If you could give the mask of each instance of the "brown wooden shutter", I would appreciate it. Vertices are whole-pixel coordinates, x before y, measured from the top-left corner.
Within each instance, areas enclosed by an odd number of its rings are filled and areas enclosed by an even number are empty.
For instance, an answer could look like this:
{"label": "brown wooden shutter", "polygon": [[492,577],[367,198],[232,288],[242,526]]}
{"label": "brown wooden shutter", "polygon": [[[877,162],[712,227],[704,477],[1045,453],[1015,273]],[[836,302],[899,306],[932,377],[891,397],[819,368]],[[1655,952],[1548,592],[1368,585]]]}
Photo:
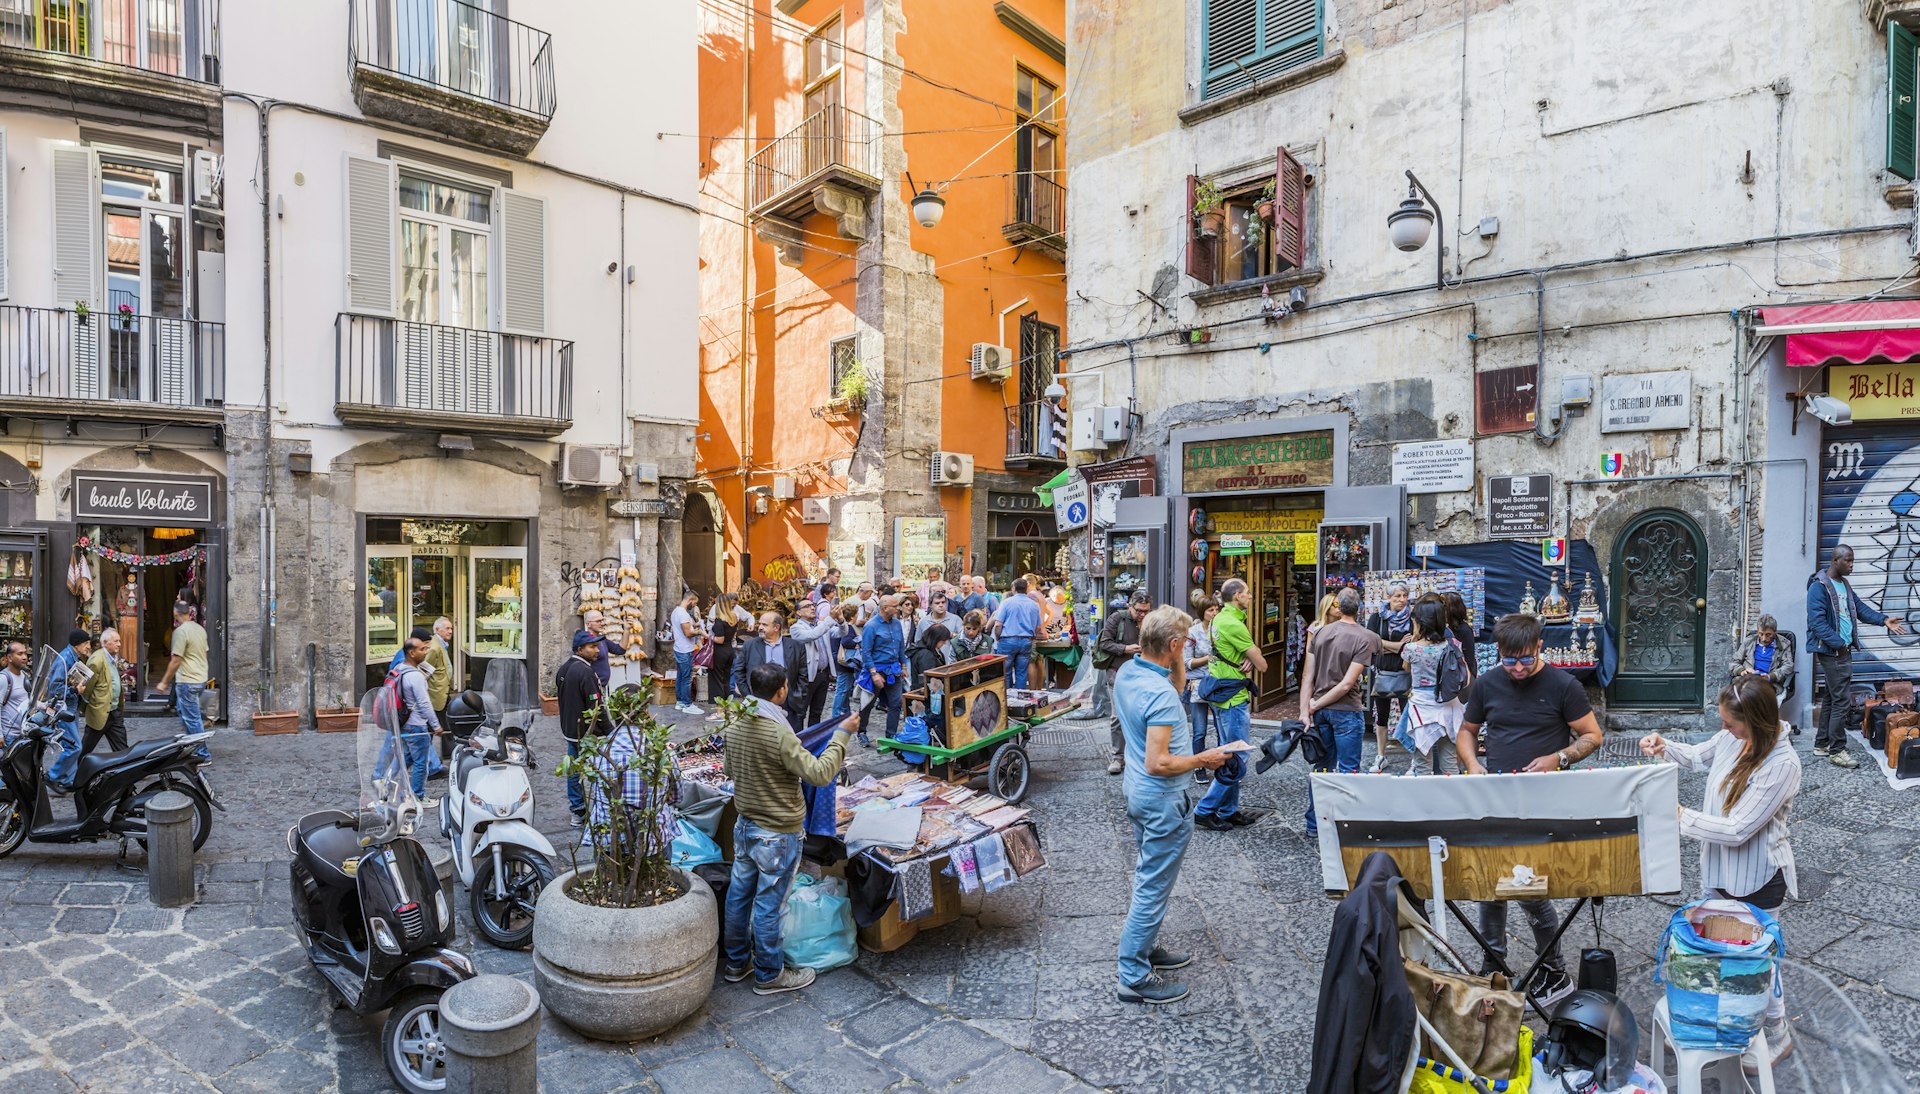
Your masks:
{"label": "brown wooden shutter", "polygon": [[1194,210],[1197,193],[1198,177],[1190,174],[1187,180],[1185,214],[1187,231],[1186,272],[1192,277],[1208,286],[1214,285],[1216,279],[1214,241],[1200,236]]}
{"label": "brown wooden shutter", "polygon": [[1283,147],[1278,149],[1276,165],[1275,251],[1278,261],[1290,269],[1302,269],[1305,263],[1305,195],[1304,172],[1299,162]]}

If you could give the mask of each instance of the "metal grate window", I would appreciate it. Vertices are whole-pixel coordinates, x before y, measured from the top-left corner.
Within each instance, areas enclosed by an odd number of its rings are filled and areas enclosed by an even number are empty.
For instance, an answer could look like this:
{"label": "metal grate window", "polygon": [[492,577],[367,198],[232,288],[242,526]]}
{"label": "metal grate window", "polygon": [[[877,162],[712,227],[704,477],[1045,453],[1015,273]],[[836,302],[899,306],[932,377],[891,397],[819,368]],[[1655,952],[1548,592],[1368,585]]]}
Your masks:
{"label": "metal grate window", "polygon": [[1207,0],[1203,9],[1204,63],[1203,98],[1213,98],[1250,85],[1259,80],[1320,59],[1324,46],[1324,21],[1323,0]]}
{"label": "metal grate window", "polygon": [[846,337],[832,341],[830,348],[829,399],[839,398],[843,379],[858,367],[857,339],[853,337]]}

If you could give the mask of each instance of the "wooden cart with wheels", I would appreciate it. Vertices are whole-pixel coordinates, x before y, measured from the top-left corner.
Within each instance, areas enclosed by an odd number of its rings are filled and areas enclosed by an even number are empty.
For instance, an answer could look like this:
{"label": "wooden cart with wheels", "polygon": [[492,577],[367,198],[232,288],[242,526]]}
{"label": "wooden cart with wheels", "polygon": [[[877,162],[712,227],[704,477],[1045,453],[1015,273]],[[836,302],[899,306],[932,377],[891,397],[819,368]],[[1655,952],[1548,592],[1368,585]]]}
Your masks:
{"label": "wooden cart with wheels", "polygon": [[903,700],[917,705],[926,722],[931,740],[923,745],[883,737],[876,746],[883,751],[924,756],[925,769],[931,775],[954,783],[984,777],[992,794],[1013,804],[1021,801],[1029,787],[1031,768],[1027,747],[1032,730],[1077,708],[1077,704],[1064,704],[1050,709],[1042,716],[1022,719],[1010,716],[1006,692],[1006,659],[999,655],[986,655],[928,670],[923,688],[905,693]]}

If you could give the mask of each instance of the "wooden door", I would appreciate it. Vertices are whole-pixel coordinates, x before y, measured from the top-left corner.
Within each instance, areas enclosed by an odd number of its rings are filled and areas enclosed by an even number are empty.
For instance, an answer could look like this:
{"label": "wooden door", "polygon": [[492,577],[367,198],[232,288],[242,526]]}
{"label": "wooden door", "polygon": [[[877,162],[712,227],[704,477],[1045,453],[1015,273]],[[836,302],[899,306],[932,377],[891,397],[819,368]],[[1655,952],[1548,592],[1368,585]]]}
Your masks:
{"label": "wooden door", "polygon": [[1691,519],[1674,510],[1651,510],[1633,519],[1616,542],[1612,559],[1613,616],[1619,638],[1619,670],[1608,692],[1612,704],[1624,707],[1696,707],[1703,701],[1705,660],[1704,643],[1708,561],[1703,535]]}

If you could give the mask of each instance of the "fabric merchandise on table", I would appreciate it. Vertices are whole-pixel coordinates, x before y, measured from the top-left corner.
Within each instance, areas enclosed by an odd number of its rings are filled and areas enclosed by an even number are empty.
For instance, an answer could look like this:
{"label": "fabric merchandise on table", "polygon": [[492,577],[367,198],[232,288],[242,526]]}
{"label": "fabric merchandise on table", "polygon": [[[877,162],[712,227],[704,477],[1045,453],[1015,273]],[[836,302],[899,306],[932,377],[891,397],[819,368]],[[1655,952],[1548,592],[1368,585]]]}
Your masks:
{"label": "fabric merchandise on table", "polygon": [[880,921],[894,903],[895,869],[866,855],[854,855],[848,859],[846,868],[849,898],[852,904],[854,922],[859,927],[868,927]]}
{"label": "fabric merchandise on table", "polygon": [[999,833],[991,833],[972,844],[982,884],[987,892],[993,892],[1012,882],[1015,878],[1008,861],[1005,845]]}
{"label": "fabric merchandise on table", "polygon": [[[837,800],[838,780],[829,782],[823,787],[803,783],[801,788],[806,807],[802,830],[806,835],[838,836]],[[829,719],[809,727],[798,735],[802,744],[815,756],[821,755],[832,741],[835,729],[841,719]]]}
{"label": "fabric merchandise on table", "polygon": [[1020,824],[1005,830],[1002,834],[1008,858],[1016,876],[1023,877],[1046,863],[1034,828],[1029,824]]}
{"label": "fabric merchandise on table", "polygon": [[977,864],[971,844],[964,844],[953,849],[950,858],[950,870],[955,875],[961,893],[972,893],[978,891],[981,885]]}
{"label": "fabric merchandise on table", "polygon": [[905,923],[934,914],[934,896],[930,862],[923,858],[900,863],[896,871],[897,898],[900,908],[899,917]]}
{"label": "fabric merchandise on table", "polygon": [[923,810],[918,806],[906,806],[889,809],[857,812],[843,836],[850,855],[857,855],[870,848],[881,847],[903,850],[911,849],[917,844]]}

